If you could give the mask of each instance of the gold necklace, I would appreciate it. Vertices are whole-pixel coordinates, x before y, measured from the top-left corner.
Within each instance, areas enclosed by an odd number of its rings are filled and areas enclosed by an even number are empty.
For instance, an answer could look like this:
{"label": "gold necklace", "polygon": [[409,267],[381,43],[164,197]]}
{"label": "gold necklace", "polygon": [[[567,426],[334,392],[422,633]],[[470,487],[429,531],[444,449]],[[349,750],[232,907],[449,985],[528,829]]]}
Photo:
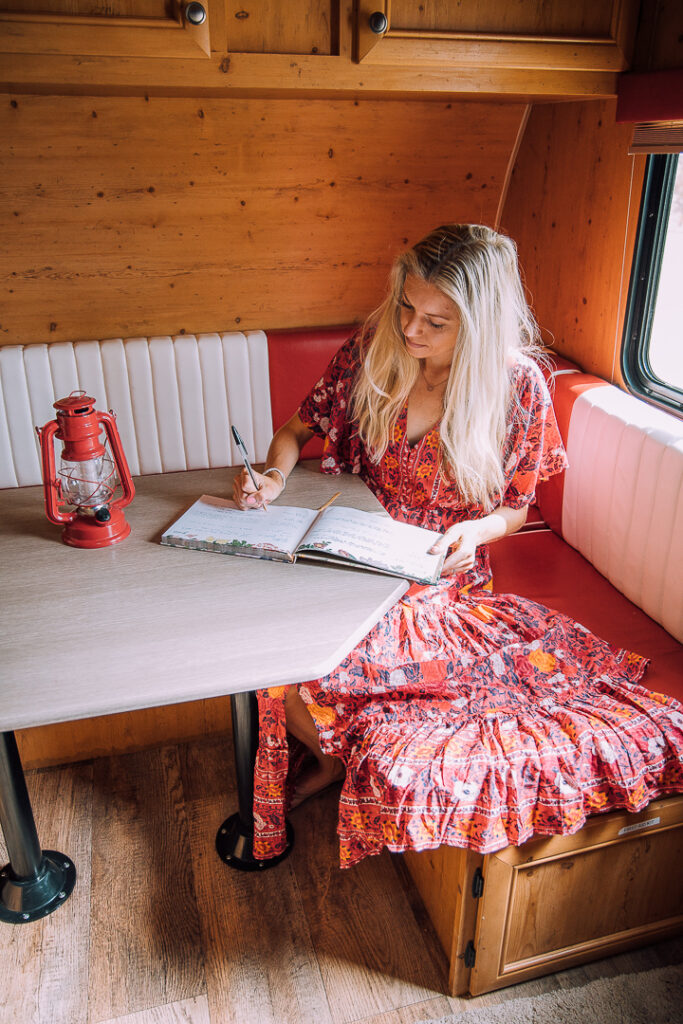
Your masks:
{"label": "gold necklace", "polygon": [[435,389],[448,381],[450,374],[444,380],[431,384],[427,380],[424,370],[424,366],[420,363],[420,369],[427,389],[431,394]]}

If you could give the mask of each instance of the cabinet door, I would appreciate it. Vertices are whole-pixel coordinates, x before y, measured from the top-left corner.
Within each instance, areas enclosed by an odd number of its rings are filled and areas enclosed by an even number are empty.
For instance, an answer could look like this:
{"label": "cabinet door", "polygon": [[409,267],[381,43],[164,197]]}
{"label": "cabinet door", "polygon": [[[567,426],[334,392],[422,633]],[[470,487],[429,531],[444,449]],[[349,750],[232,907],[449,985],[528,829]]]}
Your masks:
{"label": "cabinet door", "polygon": [[448,65],[452,68],[543,69],[575,71],[618,72],[629,66],[638,13],[638,0],[613,0],[597,4],[592,0],[547,0],[543,3],[525,0],[512,4],[507,0],[461,0],[457,4],[447,0],[358,0],[355,43],[357,60],[370,64]]}
{"label": "cabinet door", "polygon": [[653,942],[683,931],[683,796],[659,799],[637,814],[621,811],[591,818],[575,835],[533,840],[519,847],[508,847],[485,858],[483,869],[483,894],[479,907],[470,993],[476,995]]}
{"label": "cabinet door", "polygon": [[221,0],[201,0],[201,5],[171,0],[18,0],[0,0],[0,53],[46,55],[104,57],[209,58],[211,51],[211,22],[218,20],[216,13]]}

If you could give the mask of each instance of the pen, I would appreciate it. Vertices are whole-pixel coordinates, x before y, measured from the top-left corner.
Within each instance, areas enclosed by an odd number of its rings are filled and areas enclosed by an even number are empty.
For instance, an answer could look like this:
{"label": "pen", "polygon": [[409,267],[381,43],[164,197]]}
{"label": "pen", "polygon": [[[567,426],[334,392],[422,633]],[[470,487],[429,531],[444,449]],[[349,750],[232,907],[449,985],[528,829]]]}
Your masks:
{"label": "pen", "polygon": [[341,494],[341,492],[337,492],[321,506],[316,511],[321,512],[331,505]]}
{"label": "pen", "polygon": [[[232,425],[231,430],[238,449],[252,482],[257,492],[260,490],[251,467],[245,445],[236,427]],[[266,506],[262,503],[260,507],[266,512]]]}

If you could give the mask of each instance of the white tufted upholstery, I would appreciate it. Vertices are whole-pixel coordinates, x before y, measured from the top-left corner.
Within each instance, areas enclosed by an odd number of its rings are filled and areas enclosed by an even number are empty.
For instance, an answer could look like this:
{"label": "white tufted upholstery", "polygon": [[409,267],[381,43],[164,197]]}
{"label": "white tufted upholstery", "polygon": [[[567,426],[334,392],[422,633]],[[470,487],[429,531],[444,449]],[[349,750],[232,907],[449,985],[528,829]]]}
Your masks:
{"label": "white tufted upholstery", "polygon": [[99,410],[113,409],[132,475],[239,464],[240,459],[232,441],[229,425],[236,424],[255,462],[264,460],[272,434],[267,342],[264,332],[252,332],[106,340],[0,348],[0,487],[23,486],[42,482],[36,428],[55,418],[53,403],[80,387],[93,397]]}
{"label": "white tufted upholstery", "polygon": [[683,421],[647,404],[611,385],[586,391],[577,398],[572,409],[567,445],[569,464],[565,477],[561,531],[566,541],[576,548],[621,592],[679,640],[683,642]]}

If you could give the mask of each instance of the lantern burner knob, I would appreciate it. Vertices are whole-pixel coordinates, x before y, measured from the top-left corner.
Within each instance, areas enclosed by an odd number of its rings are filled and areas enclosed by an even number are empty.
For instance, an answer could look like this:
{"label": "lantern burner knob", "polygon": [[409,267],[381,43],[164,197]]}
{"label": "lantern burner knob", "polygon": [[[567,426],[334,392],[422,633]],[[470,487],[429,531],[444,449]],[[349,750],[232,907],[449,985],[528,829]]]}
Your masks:
{"label": "lantern burner knob", "polygon": [[94,512],[94,517],[98,522],[103,523],[109,522],[111,518],[111,514],[110,509],[106,506],[102,506],[97,508]]}

